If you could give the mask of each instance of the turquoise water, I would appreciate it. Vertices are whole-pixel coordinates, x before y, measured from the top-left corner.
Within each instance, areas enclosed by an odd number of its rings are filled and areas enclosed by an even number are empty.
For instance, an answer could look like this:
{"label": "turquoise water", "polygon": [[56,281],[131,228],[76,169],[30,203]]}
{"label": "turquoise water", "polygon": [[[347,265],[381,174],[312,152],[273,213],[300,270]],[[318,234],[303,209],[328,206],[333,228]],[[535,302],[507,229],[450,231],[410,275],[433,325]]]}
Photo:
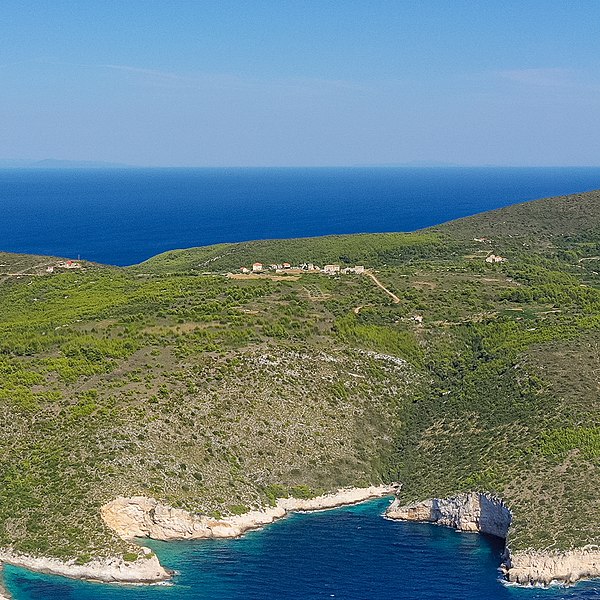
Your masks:
{"label": "turquoise water", "polygon": [[498,571],[502,544],[495,538],[473,534],[459,533],[450,529],[429,525],[388,521],[380,516],[390,500],[383,499],[356,506],[309,514],[294,514],[263,529],[233,540],[209,540],[194,542],[151,543],[163,564],[178,571],[171,586],[123,586],[95,584],[36,574],[8,566],[5,574],[6,584],[17,600],[196,600],[310,600],[325,599],[348,600],[463,600],[467,599],[546,600],[600,598],[600,582],[582,582],[571,588],[557,587],[549,590],[527,589],[506,586],[500,581]]}

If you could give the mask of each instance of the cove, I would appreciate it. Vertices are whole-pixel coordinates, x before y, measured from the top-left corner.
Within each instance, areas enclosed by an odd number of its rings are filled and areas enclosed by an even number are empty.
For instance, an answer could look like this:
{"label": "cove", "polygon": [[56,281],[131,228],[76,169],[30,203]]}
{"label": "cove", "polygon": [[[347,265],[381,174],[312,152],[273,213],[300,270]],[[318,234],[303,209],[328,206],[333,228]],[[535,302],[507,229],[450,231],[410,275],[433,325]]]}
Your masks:
{"label": "cove", "polygon": [[504,544],[496,538],[475,534],[460,533],[434,525],[389,521],[381,517],[390,500],[386,498],[358,505],[314,513],[294,514],[264,528],[234,539],[187,542],[149,542],[164,565],[178,572],[170,586],[121,586],[89,583],[33,573],[9,566],[5,567],[5,584],[16,600],[159,600],[205,599],[218,600],[310,600],[333,598],[349,600],[438,599],[520,599],[575,600],[600,597],[600,582],[582,582],[571,588],[525,589],[503,585],[497,571]]}

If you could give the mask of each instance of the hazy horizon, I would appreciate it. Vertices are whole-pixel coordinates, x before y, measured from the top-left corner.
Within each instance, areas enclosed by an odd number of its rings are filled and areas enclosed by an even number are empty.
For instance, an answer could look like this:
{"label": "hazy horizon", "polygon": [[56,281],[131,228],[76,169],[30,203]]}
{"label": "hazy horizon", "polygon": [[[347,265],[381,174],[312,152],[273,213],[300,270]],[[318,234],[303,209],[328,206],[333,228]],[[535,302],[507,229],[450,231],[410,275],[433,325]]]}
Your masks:
{"label": "hazy horizon", "polygon": [[248,4],[240,0],[165,3],[154,0],[132,0],[127,3],[62,0],[34,4],[5,0],[0,25],[0,156],[3,160],[119,162],[134,167],[227,167],[414,166],[443,163],[459,166],[600,166],[600,42],[594,27],[600,20],[600,3],[584,0],[574,3],[551,0],[479,4],[464,0],[434,0],[412,4],[390,1],[325,3],[313,0]]}
{"label": "hazy horizon", "polygon": [[26,170],[61,169],[114,169],[118,170],[139,169],[213,169],[217,170],[238,169],[396,169],[538,169],[600,169],[600,165],[589,164],[571,165],[558,164],[538,165],[534,164],[526,165],[508,164],[504,165],[492,164],[460,164],[430,163],[419,161],[403,163],[379,164],[333,164],[311,165],[294,164],[284,165],[246,165],[242,164],[234,165],[160,165],[131,164],[86,160],[71,160],[47,158],[38,160],[18,159],[0,159],[0,169],[22,169]]}

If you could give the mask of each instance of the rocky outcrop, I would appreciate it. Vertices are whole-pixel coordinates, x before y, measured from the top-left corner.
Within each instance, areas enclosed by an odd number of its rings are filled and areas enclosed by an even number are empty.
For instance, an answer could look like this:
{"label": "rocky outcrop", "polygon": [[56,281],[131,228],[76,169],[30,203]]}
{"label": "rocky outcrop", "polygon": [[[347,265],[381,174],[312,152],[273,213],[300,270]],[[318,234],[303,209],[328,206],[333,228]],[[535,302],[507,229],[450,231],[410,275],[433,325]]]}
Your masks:
{"label": "rocky outcrop", "polygon": [[9,564],[43,573],[109,583],[154,583],[170,579],[170,573],[161,566],[156,556],[146,549],[145,555],[132,562],[125,561],[122,557],[98,558],[94,559],[84,564],[78,564],[75,560],[67,561],[52,558],[38,557],[13,553],[9,551],[0,552],[0,561]]}
{"label": "rocky outcrop", "polygon": [[[278,500],[276,506],[262,510],[251,511],[242,515],[219,519],[192,514],[184,510],[161,504],[157,500],[140,496],[129,498],[120,497],[102,507],[102,516],[107,525],[123,538],[146,537],[159,540],[174,540],[236,537],[247,531],[268,524],[292,511],[317,511],[356,503],[393,494],[398,490],[398,485],[383,485],[364,488],[354,488],[342,489],[335,493],[309,499],[283,498]],[[5,563],[43,573],[109,583],[156,583],[169,579],[171,574],[161,566],[156,556],[148,548],[141,548],[145,555],[130,563],[120,557],[96,558],[84,564],[78,564],[75,560],[63,561],[52,558],[36,557],[14,553],[8,550],[0,551],[0,566]],[[8,594],[0,585],[0,600],[9,600]]]}
{"label": "rocky outcrop", "polygon": [[267,525],[293,511],[311,511],[328,509],[340,506],[353,504],[371,499],[393,494],[398,489],[393,484],[363,488],[340,489],[335,493],[316,497],[311,499],[280,498],[274,507],[251,511],[241,515],[219,519],[193,514],[187,511],[165,505],[152,498],[137,496],[128,498],[119,497],[102,507],[101,514],[106,524],[124,539],[143,537],[159,540],[176,540],[214,538],[228,538],[240,536],[247,531]]}
{"label": "rocky outcrop", "polygon": [[[396,499],[386,512],[386,517],[392,519],[433,523],[464,531],[484,533],[507,539],[512,517],[511,511],[501,500],[483,493],[467,493],[444,499],[435,498],[404,506]],[[600,547],[594,545],[563,552],[529,550],[512,552],[507,546],[502,570],[507,581],[521,585],[534,586],[532,585],[547,586],[553,583],[573,583],[581,579],[600,577]]]}
{"label": "rocky outcrop", "polygon": [[[123,538],[146,537],[159,540],[174,540],[237,537],[245,532],[268,524],[290,512],[324,510],[394,494],[398,491],[399,485],[390,485],[343,489],[335,493],[308,499],[284,498],[278,499],[276,506],[222,519],[215,519],[165,505],[154,499],[141,496],[128,498],[120,497],[102,507],[102,515],[107,525]],[[427,522],[454,528],[461,531],[486,533],[506,539],[512,519],[511,510],[499,499],[482,493],[467,493],[444,499],[435,498],[403,506],[397,498],[388,508],[385,515],[389,519]],[[600,577],[600,546],[590,545],[579,549],[562,552],[528,550],[511,553],[507,547],[502,569],[507,580],[516,584],[530,586],[545,586],[555,583],[573,583],[581,579]],[[0,571],[2,562],[45,573],[104,582],[133,583],[154,583],[166,580],[171,576],[160,564],[156,556],[147,549],[143,549],[146,555],[133,562],[127,562],[122,558],[97,558],[81,566],[74,561],[63,562],[57,559],[34,557],[0,551]],[[0,600],[9,600],[8,592],[0,586]]]}
{"label": "rocky outcrop", "polygon": [[503,571],[507,580],[522,585],[536,585],[547,586],[553,583],[573,583],[581,579],[594,578],[600,577],[600,549],[596,544],[564,552],[540,551],[520,551],[509,554],[503,566]]}
{"label": "rocky outcrop", "polygon": [[450,527],[463,531],[481,532],[506,539],[512,518],[512,514],[506,505],[500,500],[486,494],[476,493],[467,493],[444,499],[434,498],[403,507],[397,498],[386,512],[386,517],[392,519],[428,522]]}

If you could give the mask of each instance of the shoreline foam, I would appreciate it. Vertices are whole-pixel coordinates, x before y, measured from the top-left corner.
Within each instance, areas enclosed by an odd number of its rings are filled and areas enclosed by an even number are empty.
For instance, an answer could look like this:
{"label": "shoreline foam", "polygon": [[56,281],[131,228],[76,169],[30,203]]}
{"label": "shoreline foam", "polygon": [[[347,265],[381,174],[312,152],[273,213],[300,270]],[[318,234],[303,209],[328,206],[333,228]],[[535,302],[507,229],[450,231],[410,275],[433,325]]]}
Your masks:
{"label": "shoreline foam", "polygon": [[521,586],[530,587],[540,586],[547,587],[557,584],[571,585],[581,580],[600,578],[600,548],[596,545],[588,545],[584,547],[566,551],[541,551],[529,550],[513,552],[508,552],[502,570],[508,581]]}
{"label": "shoreline foam", "polygon": [[[238,537],[249,531],[263,527],[293,512],[311,512],[351,505],[396,494],[399,488],[398,484],[347,489],[309,499],[279,498],[275,506],[220,519],[194,514],[162,504],[155,499],[142,496],[119,497],[102,507],[101,513],[105,523],[123,539],[144,538],[166,541]],[[397,497],[384,514],[389,519],[431,523],[453,528],[461,531],[483,533],[507,539],[513,514],[502,500],[483,493],[467,493],[448,498],[435,498],[403,506]],[[546,587],[556,584],[572,584],[580,580],[600,577],[600,546],[589,545],[565,552],[528,550],[511,552],[507,545],[502,570],[507,583],[529,587]],[[133,562],[127,562],[120,557],[96,558],[83,565],[76,564],[75,560],[65,562],[58,559],[21,555],[7,551],[0,551],[0,573],[4,563],[43,573],[105,583],[148,584],[165,582],[173,575],[161,565],[157,557],[147,549],[142,549],[146,555]],[[9,600],[10,596],[0,583],[0,600]]]}
{"label": "shoreline foam", "polygon": [[128,562],[119,557],[95,558],[84,564],[78,564],[74,559],[69,561],[46,557],[39,557],[9,552],[0,552],[0,562],[46,574],[59,575],[71,578],[108,583],[154,583],[169,579],[172,575],[161,566],[156,555],[150,553],[137,559],[136,561]]}

